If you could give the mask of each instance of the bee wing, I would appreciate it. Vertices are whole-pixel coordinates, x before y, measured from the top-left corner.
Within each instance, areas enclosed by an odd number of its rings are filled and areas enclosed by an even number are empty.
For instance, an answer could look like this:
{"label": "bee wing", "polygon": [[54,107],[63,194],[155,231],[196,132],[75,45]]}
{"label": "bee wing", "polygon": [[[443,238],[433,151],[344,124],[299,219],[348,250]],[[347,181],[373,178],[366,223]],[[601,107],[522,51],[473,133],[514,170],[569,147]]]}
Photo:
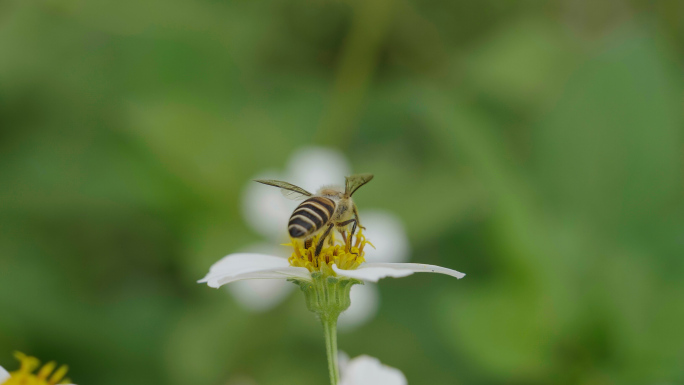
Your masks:
{"label": "bee wing", "polygon": [[286,182],[274,180],[253,180],[256,182],[280,188],[281,193],[287,198],[293,200],[304,199],[313,195],[311,193],[295,185]]}
{"label": "bee wing", "polygon": [[354,192],[374,178],[374,174],[357,174],[351,176],[345,177],[346,181],[345,188],[345,194],[352,196]]}

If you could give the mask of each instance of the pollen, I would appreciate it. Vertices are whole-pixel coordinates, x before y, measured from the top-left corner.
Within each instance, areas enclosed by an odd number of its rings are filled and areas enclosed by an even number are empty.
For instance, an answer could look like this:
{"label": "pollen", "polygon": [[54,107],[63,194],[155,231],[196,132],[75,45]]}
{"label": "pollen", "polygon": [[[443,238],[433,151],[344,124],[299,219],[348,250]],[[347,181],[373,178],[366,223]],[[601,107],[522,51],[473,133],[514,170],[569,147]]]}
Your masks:
{"label": "pollen", "polygon": [[[45,385],[66,384],[70,382],[65,376],[68,370],[67,366],[63,365],[58,368],[55,362],[49,362],[44,365],[40,367],[40,361],[34,357],[29,356],[17,351],[14,355],[20,362],[20,368],[16,371],[10,373],[10,377],[0,385]],[[39,367],[41,368],[34,374]]]}
{"label": "pollen", "polygon": [[339,268],[346,270],[352,270],[356,268],[365,261],[364,256],[364,247],[368,244],[373,246],[365,237],[360,229],[354,239],[350,236],[337,240],[333,234],[326,240],[326,244],[322,249],[319,255],[315,255],[316,247],[319,240],[318,236],[313,238],[310,247],[306,248],[304,242],[295,239],[291,239],[291,243],[287,245],[293,247],[294,251],[288,260],[291,266],[298,267],[305,267],[311,272],[321,272],[327,275],[335,275],[332,266],[334,264]]}

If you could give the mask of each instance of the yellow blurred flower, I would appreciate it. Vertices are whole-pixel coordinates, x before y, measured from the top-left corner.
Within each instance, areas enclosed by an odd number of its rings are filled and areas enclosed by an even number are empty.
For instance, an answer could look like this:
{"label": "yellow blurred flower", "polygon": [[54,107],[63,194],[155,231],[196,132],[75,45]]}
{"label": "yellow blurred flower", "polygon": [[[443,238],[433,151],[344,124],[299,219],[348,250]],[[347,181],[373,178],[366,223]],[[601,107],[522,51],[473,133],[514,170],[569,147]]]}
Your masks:
{"label": "yellow blurred flower", "polygon": [[[44,385],[67,384],[71,381],[65,378],[68,368],[65,364],[58,368],[56,363],[52,361],[40,367],[40,362],[37,358],[26,355],[20,352],[16,352],[15,356],[20,362],[20,368],[12,372],[7,372],[4,368],[0,367],[0,385]],[[37,373],[34,372],[38,369]]]}

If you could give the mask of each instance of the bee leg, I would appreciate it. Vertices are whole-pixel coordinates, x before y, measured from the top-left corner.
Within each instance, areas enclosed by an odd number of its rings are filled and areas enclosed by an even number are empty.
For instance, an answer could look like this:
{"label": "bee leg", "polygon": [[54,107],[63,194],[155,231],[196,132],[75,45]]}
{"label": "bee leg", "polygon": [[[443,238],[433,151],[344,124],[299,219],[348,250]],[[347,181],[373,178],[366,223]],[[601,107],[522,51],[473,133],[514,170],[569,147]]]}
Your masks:
{"label": "bee leg", "polygon": [[[350,224],[351,223],[353,223],[352,228],[350,235],[348,248],[350,251],[351,247],[351,240],[353,237],[357,226],[358,220],[355,218],[349,220],[335,224],[339,227],[344,227]],[[359,254],[357,253],[352,253],[357,255]],[[345,239],[345,244],[346,242],[346,237]]]}
{"label": "bee leg", "polygon": [[315,256],[319,255],[322,249],[326,239],[334,226],[334,224],[330,224],[325,232],[319,240],[315,251]]}
{"label": "bee leg", "polygon": [[336,226],[342,228],[343,228],[350,224],[351,223],[353,223],[352,232],[351,231],[351,236],[353,236],[355,232],[357,224],[357,219],[351,219],[346,221],[337,223]]}
{"label": "bee leg", "polygon": [[[355,233],[358,221],[356,220],[354,220],[351,233],[350,236],[350,245],[349,247],[351,251],[351,240],[353,239],[354,233]],[[352,252],[352,254],[354,254],[358,256],[360,254]]]}
{"label": "bee leg", "polygon": [[309,238],[304,241],[304,248],[308,250],[312,245],[313,239],[311,238]]}

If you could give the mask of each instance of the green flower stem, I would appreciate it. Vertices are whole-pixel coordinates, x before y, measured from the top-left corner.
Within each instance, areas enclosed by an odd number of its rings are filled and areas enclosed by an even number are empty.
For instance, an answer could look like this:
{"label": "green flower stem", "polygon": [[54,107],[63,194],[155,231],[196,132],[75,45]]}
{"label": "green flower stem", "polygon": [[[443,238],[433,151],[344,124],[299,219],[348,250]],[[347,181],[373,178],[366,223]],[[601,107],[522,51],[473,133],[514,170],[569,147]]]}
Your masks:
{"label": "green flower stem", "polygon": [[326,348],[331,385],[337,385],[339,380],[337,337],[337,321],[340,314],[350,306],[350,290],[353,285],[363,283],[360,281],[347,278],[343,279],[327,274],[316,272],[311,275],[312,281],[295,281],[304,293],[308,309],[316,314],[320,319],[324,329]]}
{"label": "green flower stem", "polygon": [[329,372],[331,385],[337,385],[339,381],[338,354],[337,343],[337,317],[328,317],[324,318],[322,317],[321,319],[324,329]]}

